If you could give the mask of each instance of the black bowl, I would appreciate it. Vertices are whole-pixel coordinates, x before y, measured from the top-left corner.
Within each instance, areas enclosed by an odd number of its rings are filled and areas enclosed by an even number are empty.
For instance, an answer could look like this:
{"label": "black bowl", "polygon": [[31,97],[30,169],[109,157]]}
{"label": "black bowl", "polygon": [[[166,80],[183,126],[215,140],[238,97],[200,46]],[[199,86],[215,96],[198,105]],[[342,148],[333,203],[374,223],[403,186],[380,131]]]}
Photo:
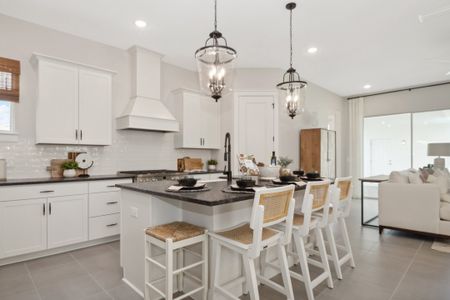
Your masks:
{"label": "black bowl", "polygon": [[193,178],[182,178],[178,180],[179,185],[187,187],[192,187],[196,185],[197,181],[197,179]]}
{"label": "black bowl", "polygon": [[306,174],[307,178],[315,179],[320,178],[320,174],[317,172],[311,172]]}
{"label": "black bowl", "polygon": [[286,176],[281,176],[279,177],[280,181],[285,182],[290,182],[295,181],[297,180],[297,176],[289,175],[284,175]]}
{"label": "black bowl", "polygon": [[298,171],[293,171],[293,175],[294,174],[298,176],[304,176],[305,173],[304,170],[296,170]]}
{"label": "black bowl", "polygon": [[238,187],[243,188],[247,188],[254,187],[256,183],[256,181],[251,179],[240,179],[235,181]]}

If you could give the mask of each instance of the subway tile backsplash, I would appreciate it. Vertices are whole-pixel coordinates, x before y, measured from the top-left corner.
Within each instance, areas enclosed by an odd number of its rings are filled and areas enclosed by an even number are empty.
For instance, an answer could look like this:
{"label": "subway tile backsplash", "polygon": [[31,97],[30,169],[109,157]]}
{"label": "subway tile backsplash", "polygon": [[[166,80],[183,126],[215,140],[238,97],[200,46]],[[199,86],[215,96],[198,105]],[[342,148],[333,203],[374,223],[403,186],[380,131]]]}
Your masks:
{"label": "subway tile backsplash", "polygon": [[19,136],[19,141],[14,143],[0,143],[0,158],[7,159],[7,179],[45,177],[51,174],[46,170],[49,165],[51,159],[67,158],[67,153],[71,151],[87,152],[94,158],[94,165],[88,172],[93,175],[112,174],[122,170],[159,169],[177,169],[176,159],[186,156],[203,158],[204,162],[215,154],[213,150],[191,150],[174,148],[174,133],[168,133],[130,131],[115,131],[113,137],[113,146],[88,146],[66,145],[36,145],[34,139]]}

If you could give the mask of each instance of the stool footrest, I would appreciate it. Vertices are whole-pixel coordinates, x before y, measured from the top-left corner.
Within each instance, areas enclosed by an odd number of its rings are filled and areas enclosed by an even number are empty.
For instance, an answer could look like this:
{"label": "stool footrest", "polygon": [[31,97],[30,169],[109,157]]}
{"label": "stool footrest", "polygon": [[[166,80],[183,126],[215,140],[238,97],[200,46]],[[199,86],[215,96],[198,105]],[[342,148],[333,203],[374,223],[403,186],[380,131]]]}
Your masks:
{"label": "stool footrest", "polygon": [[179,269],[173,271],[173,274],[176,275],[180,273],[190,269],[196,267],[205,263],[205,260],[202,260],[198,262],[192,264]]}
{"label": "stool footrest", "polygon": [[195,289],[176,298],[173,299],[176,300],[180,300],[190,296],[191,295],[200,291],[204,289],[204,287],[202,286],[200,287],[199,287]]}
{"label": "stool footrest", "polygon": [[[146,283],[146,285],[150,288],[155,291],[164,298],[166,298],[166,296],[162,291],[157,288],[152,284],[150,283]],[[161,281],[161,279],[159,280],[153,282],[156,282]]]}
{"label": "stool footrest", "polygon": [[160,268],[164,270],[166,270],[166,267],[160,263],[153,259],[149,257],[144,258],[149,262],[152,263]]}
{"label": "stool footrest", "polygon": [[221,287],[217,286],[216,285],[215,290],[216,290],[220,292],[225,296],[231,299],[235,300],[239,300],[241,299],[237,297],[232,294],[228,291]]}

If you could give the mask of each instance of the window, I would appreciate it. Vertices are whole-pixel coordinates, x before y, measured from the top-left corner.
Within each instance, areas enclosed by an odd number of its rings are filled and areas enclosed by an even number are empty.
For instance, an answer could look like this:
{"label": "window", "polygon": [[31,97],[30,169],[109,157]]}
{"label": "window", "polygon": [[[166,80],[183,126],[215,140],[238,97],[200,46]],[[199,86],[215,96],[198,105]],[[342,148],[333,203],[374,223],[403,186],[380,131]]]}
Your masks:
{"label": "window", "polygon": [[0,57],[0,133],[7,134],[14,133],[14,103],[19,103],[20,89],[20,61]]}
{"label": "window", "polygon": [[[392,171],[397,170],[404,170],[412,167],[417,169],[433,163],[434,158],[427,155],[427,145],[430,143],[450,143],[450,110],[440,110],[427,112],[399,114],[373,117],[365,117],[364,122],[364,176],[371,176],[383,174],[388,174]],[[450,166],[450,158],[446,158],[446,166]]]}

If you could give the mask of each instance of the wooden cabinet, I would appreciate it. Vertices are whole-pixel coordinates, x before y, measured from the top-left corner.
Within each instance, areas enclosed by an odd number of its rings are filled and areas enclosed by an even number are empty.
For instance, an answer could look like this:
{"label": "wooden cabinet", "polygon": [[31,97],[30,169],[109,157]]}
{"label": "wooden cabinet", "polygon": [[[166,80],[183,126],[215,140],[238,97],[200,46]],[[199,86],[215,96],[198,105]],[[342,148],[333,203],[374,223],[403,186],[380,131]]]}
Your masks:
{"label": "wooden cabinet", "polygon": [[54,248],[86,241],[88,240],[88,199],[87,195],[75,195],[71,196],[67,196],[51,198],[48,199],[48,249]]}
{"label": "wooden cabinet", "polygon": [[302,129],[300,133],[300,163],[299,168],[304,170],[306,173],[318,171],[322,177],[331,178],[336,178],[336,132],[329,130],[317,128],[318,129]]}
{"label": "wooden cabinet", "polygon": [[14,256],[37,251],[45,250],[47,246],[47,230],[46,201],[45,197],[37,199],[0,202],[0,258]]}
{"label": "wooden cabinet", "polygon": [[37,62],[38,74],[38,97],[36,111],[36,144],[70,144],[93,145],[110,145],[112,141],[112,78],[113,72],[83,65],[68,61],[35,54],[34,58]]}
{"label": "wooden cabinet", "polygon": [[181,127],[180,132],[175,135],[175,144],[177,148],[183,148],[218,149],[220,148],[219,136],[220,132],[220,105],[209,97],[200,94],[192,91],[182,90],[178,90],[176,93],[177,110],[176,115]]}

